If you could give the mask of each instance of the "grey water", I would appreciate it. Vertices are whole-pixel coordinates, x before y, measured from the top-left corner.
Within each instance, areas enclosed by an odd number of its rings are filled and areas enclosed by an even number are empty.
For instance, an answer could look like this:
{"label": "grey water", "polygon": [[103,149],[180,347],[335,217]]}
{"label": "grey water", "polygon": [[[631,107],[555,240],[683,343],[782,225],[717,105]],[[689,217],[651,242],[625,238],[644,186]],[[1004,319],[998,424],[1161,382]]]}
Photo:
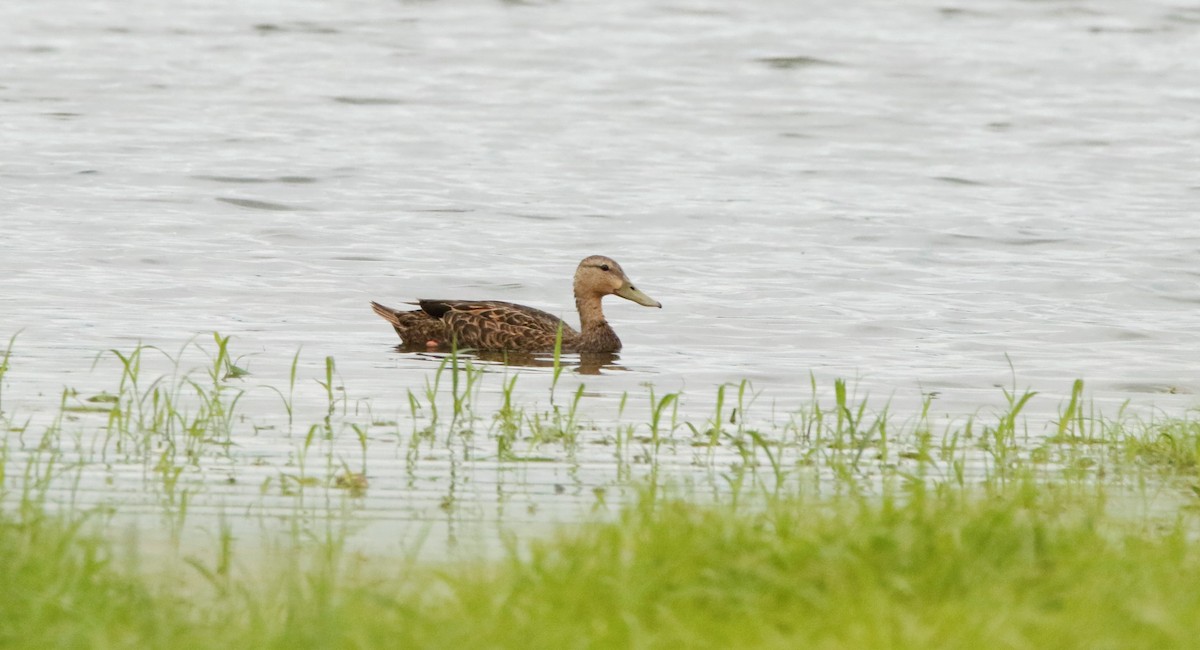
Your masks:
{"label": "grey water", "polygon": [[[585,384],[584,413],[604,427],[621,395],[683,390],[702,421],[718,385],[750,380],[766,413],[786,412],[839,378],[903,413],[933,395],[935,408],[957,416],[998,402],[1001,386],[1040,391],[1029,412],[1053,414],[1079,377],[1098,405],[1180,413],[1197,406],[1200,351],[1200,4],[1180,1],[1044,0],[802,2],[397,0],[39,2],[19,0],[0,4],[0,338],[19,332],[0,408],[18,414],[56,406],[63,386],[97,391],[113,382],[91,369],[98,352],[144,344],[175,350],[194,337],[228,334],[254,380],[280,388],[299,349],[302,394],[312,396],[326,356],[334,357],[347,396],[406,431],[409,390],[420,391],[439,359],[398,352],[394,333],[366,307],[426,297],[512,300],[571,317],[570,276],[579,258],[596,253],[613,256],[664,309],[650,310],[610,297],[605,309],[625,345],[617,364],[596,376],[568,373],[567,388]],[[541,521],[562,493],[586,505],[614,474],[609,451],[510,470],[488,459],[466,463],[476,480],[471,504],[491,514]],[[371,486],[355,510],[366,520],[441,518],[454,453],[424,467],[423,483],[406,485],[394,444],[366,464]],[[294,461],[295,440],[266,427],[245,433],[229,462],[236,469],[191,468],[214,510],[261,502],[260,482]],[[137,501],[142,479],[111,470],[94,500]],[[488,367],[493,377],[521,371],[517,394],[545,395],[550,371]],[[242,405],[251,417],[278,418],[277,401],[260,391]],[[494,405],[503,382],[491,378],[481,389]]]}

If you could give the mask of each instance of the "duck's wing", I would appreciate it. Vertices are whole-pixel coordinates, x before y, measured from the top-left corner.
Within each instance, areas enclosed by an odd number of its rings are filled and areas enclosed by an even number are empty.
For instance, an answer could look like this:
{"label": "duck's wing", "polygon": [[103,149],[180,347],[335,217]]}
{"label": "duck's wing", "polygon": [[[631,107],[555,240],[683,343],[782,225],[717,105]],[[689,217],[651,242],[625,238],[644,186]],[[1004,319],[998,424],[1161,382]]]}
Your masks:
{"label": "duck's wing", "polygon": [[422,300],[418,302],[423,312],[444,323],[448,332],[456,339],[459,346],[481,349],[541,351],[554,349],[556,334],[561,328],[564,345],[568,347],[571,341],[578,336],[577,332],[561,319],[544,311],[518,304],[499,301]]}
{"label": "duck's wing", "polygon": [[469,315],[492,322],[500,323],[518,328],[555,333],[562,326],[567,333],[574,333],[573,329],[563,320],[547,312],[523,305],[500,301],[435,300],[429,299],[421,299],[417,303],[425,313],[436,318],[443,318],[450,313]]}

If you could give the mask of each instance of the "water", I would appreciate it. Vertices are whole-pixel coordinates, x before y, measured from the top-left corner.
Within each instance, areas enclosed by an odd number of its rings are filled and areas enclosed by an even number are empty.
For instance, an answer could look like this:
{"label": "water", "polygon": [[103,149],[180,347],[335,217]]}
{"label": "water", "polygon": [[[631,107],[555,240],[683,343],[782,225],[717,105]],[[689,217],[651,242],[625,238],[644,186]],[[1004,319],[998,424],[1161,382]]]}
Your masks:
{"label": "water", "polygon": [[[1000,385],[1039,390],[1030,413],[1053,413],[1078,376],[1099,404],[1175,411],[1196,406],[1200,230],[1194,223],[1200,199],[1200,5],[1175,2],[1064,1],[888,2],[498,2],[316,0],[305,2],[55,3],[11,2],[0,5],[0,221],[0,337],[21,330],[3,406],[21,412],[56,404],[61,387],[112,384],[87,372],[97,351],[146,343],[174,350],[195,334],[230,333],[258,381],[281,387],[296,349],[308,391],[325,355],[334,356],[348,395],[399,421],[437,360],[394,352],[395,336],[366,306],[434,296],[503,299],[569,314],[569,278],[579,258],[598,252],[618,259],[639,287],[665,305],[660,312],[610,298],[606,312],[626,345],[616,368],[586,379],[588,413],[605,422],[621,392],[686,390],[701,420],[718,385],[748,379],[781,411],[798,407],[814,376],[824,391],[837,376],[904,411],[934,393],[936,408],[958,415],[998,402]],[[606,452],[571,464],[542,463],[511,482],[534,520],[564,483],[586,503],[614,474]],[[366,513],[438,510],[397,485],[395,454],[372,458]],[[258,475],[235,462],[244,490],[204,483],[213,503],[258,502]],[[243,444],[270,448],[263,473],[279,472],[295,442],[265,431]],[[478,508],[496,510],[497,469],[482,462]],[[543,396],[550,381],[544,369],[522,379],[517,392]],[[446,491],[445,467],[426,466],[431,495]],[[242,408],[277,413],[272,397],[254,397]],[[495,400],[500,381],[489,381],[484,394]]]}

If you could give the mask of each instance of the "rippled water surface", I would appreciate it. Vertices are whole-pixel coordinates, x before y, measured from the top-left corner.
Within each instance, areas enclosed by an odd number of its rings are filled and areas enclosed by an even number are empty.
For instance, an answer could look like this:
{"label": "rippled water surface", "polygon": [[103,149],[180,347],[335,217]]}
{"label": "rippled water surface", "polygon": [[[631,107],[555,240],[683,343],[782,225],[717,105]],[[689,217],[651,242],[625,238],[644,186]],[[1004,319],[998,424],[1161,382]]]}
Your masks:
{"label": "rippled water surface", "polygon": [[[62,387],[111,391],[119,372],[90,367],[98,351],[144,343],[175,351],[195,335],[229,334],[255,385],[286,386],[292,356],[301,349],[299,393],[318,402],[324,356],[334,356],[347,403],[383,422],[367,463],[369,494],[354,507],[380,520],[438,518],[465,471],[480,518],[545,520],[558,502],[587,503],[618,474],[608,446],[513,468],[492,457],[430,451],[419,473],[406,472],[399,438],[412,427],[407,391],[421,392],[439,359],[397,352],[395,335],[366,305],[425,297],[502,298],[569,315],[571,275],[579,258],[598,252],[618,259],[641,289],[665,304],[661,312],[610,298],[606,314],[626,344],[616,368],[564,378],[560,393],[587,385],[581,408],[602,440],[624,392],[639,395],[621,421],[645,422],[644,385],[697,396],[680,407],[703,421],[718,385],[748,379],[761,394],[762,418],[790,410],[839,376],[904,413],[932,392],[936,409],[959,415],[998,401],[1002,384],[1042,391],[1029,410],[1052,413],[1078,376],[1098,402],[1177,411],[1196,405],[1200,352],[1200,3],[1177,1],[753,2],[553,2],[338,0],[159,3],[161,2],[0,4],[0,337],[20,331],[1,404],[11,414],[55,408]],[[294,460],[297,441],[280,427],[240,431],[227,471],[211,464],[191,470],[212,508],[290,499],[260,485]],[[279,423],[279,399],[260,388],[241,403],[246,419]],[[550,371],[524,370],[515,394],[544,405]],[[97,501],[141,490],[136,466],[127,481],[111,467]],[[491,365],[479,399],[484,411],[496,407],[507,368]],[[680,453],[677,475],[689,481],[688,455]],[[353,457],[359,442],[348,438],[340,455]]]}

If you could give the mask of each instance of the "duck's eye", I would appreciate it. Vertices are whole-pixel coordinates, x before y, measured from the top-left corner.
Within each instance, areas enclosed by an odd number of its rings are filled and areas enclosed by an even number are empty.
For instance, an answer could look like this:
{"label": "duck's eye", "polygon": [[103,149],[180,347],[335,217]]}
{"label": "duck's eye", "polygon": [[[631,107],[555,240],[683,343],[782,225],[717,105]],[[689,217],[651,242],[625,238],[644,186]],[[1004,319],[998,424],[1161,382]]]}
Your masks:
{"label": "duck's eye", "polygon": [[606,264],[602,264],[600,267],[601,270],[606,272],[610,270],[610,266]]}

